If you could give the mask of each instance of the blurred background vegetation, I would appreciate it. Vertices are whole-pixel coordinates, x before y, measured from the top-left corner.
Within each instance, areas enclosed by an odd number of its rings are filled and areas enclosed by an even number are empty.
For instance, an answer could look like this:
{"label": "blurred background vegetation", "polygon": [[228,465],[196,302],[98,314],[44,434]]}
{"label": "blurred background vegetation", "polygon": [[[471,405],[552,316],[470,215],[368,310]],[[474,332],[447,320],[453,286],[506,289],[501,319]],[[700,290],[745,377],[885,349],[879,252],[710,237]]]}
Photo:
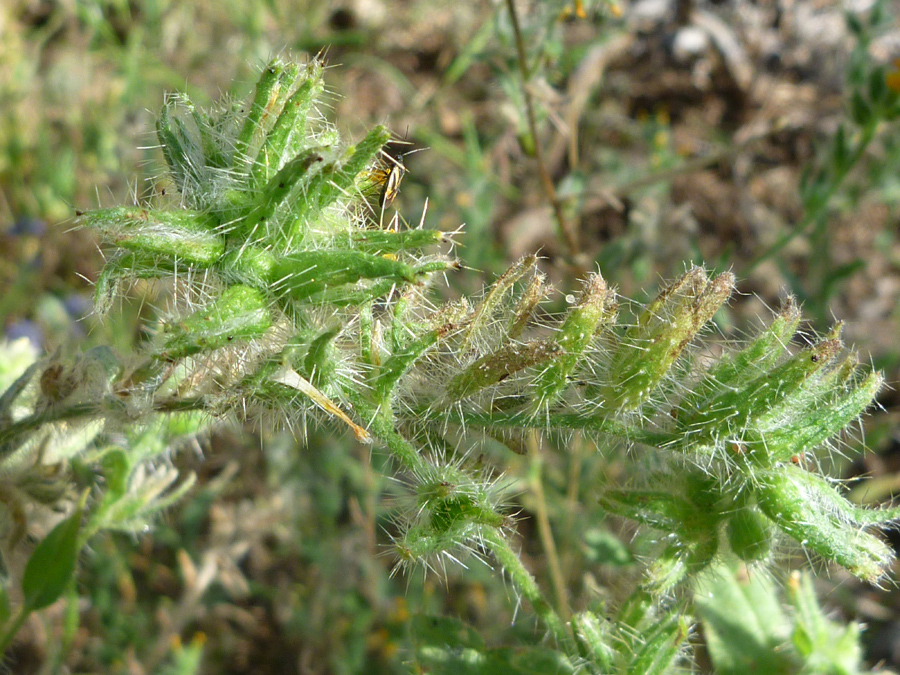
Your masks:
{"label": "blurred background vegetation", "polygon": [[[375,123],[386,123],[398,136],[392,149],[409,168],[394,207],[410,222],[450,231],[465,225],[460,258],[478,273],[456,275],[446,293],[473,292],[524,253],[540,251],[561,309],[585,269],[599,268],[624,296],[641,300],[692,262],[737,273],[742,294],[715,321],[724,338],[737,339],[788,292],[800,297],[812,332],[824,332],[835,319],[845,322],[844,337],[894,383],[852,443],[873,450],[858,464],[834,467],[845,478],[875,477],[856,493],[871,504],[886,500],[900,482],[900,242],[900,133],[873,117],[878,95],[872,83],[895,70],[900,51],[897,2],[806,0],[641,0],[628,4],[547,2],[518,4],[529,73],[525,90],[510,16],[504,3],[370,0],[325,3],[306,0],[7,0],[0,7],[0,319],[5,338],[28,337],[47,353],[74,341],[83,348],[108,343],[124,353],[145,338],[140,317],[151,310],[139,302],[102,324],[89,315],[92,289],[103,258],[90,232],[69,230],[76,210],[131,202],[167,189],[152,124],[166,92],[186,90],[197,103],[247,94],[259,67],[275,53],[325,54],[331,116],[347,137],[358,139]],[[29,620],[7,660],[13,672],[406,673],[416,637],[409,624],[417,612],[461,617],[497,644],[542,638],[534,622],[516,618],[516,600],[493,571],[478,562],[440,578],[389,576],[394,561],[384,546],[394,488],[384,456],[317,428],[301,440],[267,429],[232,427],[172,452],[171,462],[200,474],[200,485],[149,532],[98,536],[81,560],[77,601],[59,603]],[[516,483],[522,556],[546,589],[552,575],[533,517],[544,503],[556,538],[564,591],[576,609],[612,602],[638,578],[641,543],[624,524],[604,522],[595,489],[623,472],[623,449],[601,452],[576,438],[565,450],[548,446],[541,467],[523,455],[496,462]],[[818,581],[834,608],[868,623],[870,658],[900,665],[890,648],[900,630],[900,595],[866,588],[837,572]],[[534,153],[536,142],[577,247],[561,235]],[[535,107],[538,139],[530,133],[523,90]],[[477,447],[491,465],[501,450]],[[79,466],[87,485],[93,468]]]}

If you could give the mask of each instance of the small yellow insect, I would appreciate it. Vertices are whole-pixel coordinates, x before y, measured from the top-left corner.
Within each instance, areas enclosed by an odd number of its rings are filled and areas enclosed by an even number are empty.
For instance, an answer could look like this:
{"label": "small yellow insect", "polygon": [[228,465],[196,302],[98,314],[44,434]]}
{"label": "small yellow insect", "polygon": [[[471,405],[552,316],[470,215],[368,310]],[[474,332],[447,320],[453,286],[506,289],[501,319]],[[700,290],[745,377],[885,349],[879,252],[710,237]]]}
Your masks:
{"label": "small yellow insect", "polygon": [[426,148],[419,148],[402,154],[396,157],[386,152],[382,152],[382,158],[379,166],[371,170],[368,174],[368,178],[373,186],[380,186],[378,205],[382,211],[392,203],[399,192],[401,182],[407,170],[402,159],[410,154],[424,150]]}
{"label": "small yellow insect", "polygon": [[391,158],[392,165],[386,173],[386,177],[383,179],[382,188],[379,197],[379,206],[383,209],[387,207],[392,203],[399,191],[400,184],[405,173],[406,169],[402,162],[402,158],[398,159]]}

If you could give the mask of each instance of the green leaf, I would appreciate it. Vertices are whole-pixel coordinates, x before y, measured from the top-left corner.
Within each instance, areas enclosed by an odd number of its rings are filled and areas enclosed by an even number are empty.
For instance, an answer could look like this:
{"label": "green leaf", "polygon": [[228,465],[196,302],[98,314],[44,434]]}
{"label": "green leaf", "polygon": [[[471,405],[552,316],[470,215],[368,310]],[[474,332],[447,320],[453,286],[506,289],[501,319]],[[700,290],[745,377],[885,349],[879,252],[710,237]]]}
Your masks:
{"label": "green leaf", "polygon": [[673,613],[652,627],[648,627],[643,636],[645,640],[643,644],[634,654],[632,659],[628,665],[628,673],[635,675],[661,675],[667,672],[680,653],[683,644],[690,633],[689,624],[685,617]]}
{"label": "green leaf", "polygon": [[772,582],[761,573],[739,579],[727,567],[721,566],[704,573],[699,580],[695,600],[702,621],[707,644],[716,672],[720,675],[745,675],[749,673],[765,673],[771,675],[796,671],[792,666],[789,654],[779,649],[789,638],[789,626],[777,600]]}
{"label": "green leaf", "polygon": [[795,626],[792,640],[796,649],[806,662],[807,672],[830,673],[837,675],[848,675],[860,673],[860,664],[862,660],[862,650],[859,642],[860,628],[855,622],[847,625],[829,620],[820,608],[810,575],[795,572],[790,579],[787,587],[790,599],[795,611]]}
{"label": "green leaf", "polygon": [[441,340],[451,334],[455,327],[451,322],[434,328],[411,342],[403,348],[395,351],[386,361],[382,367],[376,379],[376,388],[381,398],[386,398],[393,388],[397,381],[413,367],[419,358]]}
{"label": "green leaf", "polygon": [[[306,150],[285,163],[259,191],[255,203],[251,208],[251,216],[247,217],[241,225],[244,236],[253,238],[266,231],[266,224],[277,219],[276,215],[285,209],[285,202],[297,201],[302,193],[308,194],[313,183],[320,178],[326,167],[325,163],[332,153],[325,147],[315,147]],[[284,232],[285,236],[300,234],[300,230],[293,228]]]}
{"label": "green leaf", "polygon": [[[806,380],[831,363],[842,347],[842,343],[836,339],[822,341],[803,350],[769,371],[763,373],[742,387],[725,390],[713,399],[706,401],[703,407],[680,412],[676,421],[688,441],[696,442],[709,441],[738,434],[738,430],[745,430],[757,424],[759,420],[800,388]],[[753,459],[762,462],[770,460],[770,451],[763,446]]]}
{"label": "green leaf", "polygon": [[[786,400],[761,421],[758,432],[750,433],[745,436],[746,445],[764,445],[774,460],[785,462],[790,461],[792,457],[813,451],[830,438],[836,436],[871,405],[883,383],[883,376],[877,372],[871,372],[860,381],[835,385],[823,378],[811,381],[811,387]],[[839,376],[838,369],[828,375]]]}
{"label": "green leaf", "polygon": [[450,618],[418,615],[411,622],[411,637],[414,647],[414,661],[419,667],[437,675],[466,675],[482,674],[484,643],[479,634],[472,628],[455,619]]}
{"label": "green leaf", "polygon": [[307,130],[307,118],[310,110],[323,90],[324,84],[322,77],[323,63],[317,59],[310,62],[306,67],[301,69],[300,76],[295,83],[300,82],[292,96],[285,104],[272,129],[268,134],[253,165],[253,184],[258,187],[270,179],[274,173],[291,157],[299,153],[309,140]]}
{"label": "green leaf", "polygon": [[398,252],[402,250],[414,250],[450,241],[450,235],[437,230],[413,229],[396,231],[392,230],[361,230],[352,232],[350,236],[354,247],[365,253],[378,254],[389,254]]}
{"label": "green leaf", "polygon": [[616,652],[613,646],[612,623],[591,612],[583,612],[572,617],[572,625],[580,648],[587,653],[595,665],[599,666],[602,672],[606,672],[612,669],[616,656]]}
{"label": "green leaf", "polygon": [[419,615],[412,620],[411,637],[414,644],[414,662],[419,669],[432,675],[574,675],[576,669],[562,653],[546,648],[517,648],[487,649],[478,633],[472,628],[455,619]]}
{"label": "green leaf", "polygon": [[726,531],[731,550],[743,561],[757,561],[765,559],[770,553],[773,540],[773,530],[771,522],[762,514],[755,510],[743,509],[736,512],[728,521]]}
{"label": "green leaf", "polygon": [[832,142],[832,163],[836,172],[839,172],[847,166],[851,160],[851,150],[849,146],[844,126],[843,124],[839,124]]}
{"label": "green leaf", "polygon": [[298,64],[284,62],[279,59],[274,59],[263,70],[257,83],[255,93],[243,126],[238,136],[234,156],[245,158],[248,164],[255,157],[264,137],[272,128],[293,90],[294,84],[302,72]]}
{"label": "green leaf", "polygon": [[0,584],[0,626],[6,624],[9,620],[11,616],[11,612],[8,593],[6,587]]}
{"label": "green leaf", "polygon": [[78,538],[83,510],[83,502],[74,513],[60,523],[38,544],[27,563],[22,581],[22,587],[25,606],[31,611],[43,609],[57,600],[64,592],[74,572],[78,551]]}
{"label": "green leaf", "polygon": [[172,210],[151,209],[138,206],[130,207],[117,207],[89,212],[79,217],[78,224],[97,229],[106,241],[113,245],[144,255],[175,257],[186,263],[205,268],[214,265],[225,252],[225,241],[211,229],[213,223],[205,213],[186,209]]}
{"label": "green leaf", "polygon": [[855,124],[862,126],[866,125],[870,119],[873,113],[871,105],[864,97],[860,91],[857,90],[852,93],[851,97],[850,106],[851,118]]}
{"label": "green leaf", "polygon": [[233,285],[225,290],[218,298],[203,309],[185,317],[170,328],[171,332],[165,336],[160,355],[164,359],[172,362],[191,355],[224,347],[236,340],[247,340],[259,337],[271,326],[272,316],[265,296],[259,291],[243,285]]}
{"label": "green leaf", "polygon": [[896,514],[855,508],[827,482],[814,474],[793,466],[787,466],[758,474],[759,483],[756,494],[760,509],[783,531],[807,548],[844,567],[857,577],[873,583],[883,575],[891,559],[891,549],[881,540],[846,517],[848,509],[860,515],[871,513],[886,520]]}
{"label": "green leaf", "polygon": [[763,573],[741,574],[722,566],[705,575],[698,584],[696,599],[716,674],[725,675],[751,673],[784,674],[805,673],[819,675],[861,675],[871,671],[861,670],[862,652],[859,640],[860,632],[858,624],[846,625],[829,620],[819,606],[810,576],[794,572],[787,584],[788,596],[793,609],[789,620],[781,608],[774,584]]}
{"label": "green leaf", "polygon": [[102,465],[107,484],[107,488],[104,498],[104,502],[117,500],[123,497],[127,489],[128,480],[132,467],[127,454],[123,449],[115,448],[102,457]]}
{"label": "green leaf", "polygon": [[887,102],[889,95],[889,90],[887,86],[886,71],[885,67],[876,67],[870,72],[868,86],[869,90],[868,94],[870,99],[874,105],[879,106]]}
{"label": "green leaf", "polygon": [[584,547],[586,560],[594,564],[604,564],[616,567],[625,567],[634,563],[634,558],[630,550],[621,540],[608,530],[597,528],[591,528],[584,533]]}
{"label": "green leaf", "polygon": [[744,387],[761,373],[770,369],[786,356],[785,348],[799,327],[801,317],[800,310],[794,298],[789,296],[784,302],[769,326],[762,330],[754,340],[740,351],[724,354],[682,400],[679,405],[679,409],[689,411],[707,406],[710,400],[725,390],[734,390]]}
{"label": "green leaf", "polygon": [[272,274],[272,284],[297,300],[307,300],[316,293],[348,284],[354,284],[362,279],[390,279],[391,282],[412,283],[417,280],[416,270],[403,262],[391,260],[378,256],[350,250],[321,250],[319,251],[307,251],[282,257],[274,266]]}
{"label": "green leaf", "polygon": [[849,29],[857,39],[861,38],[864,34],[865,29],[859,18],[854,12],[848,11],[845,15],[846,22]]}
{"label": "green leaf", "polygon": [[192,104],[186,95],[168,97],[157,120],[157,135],[165,158],[177,188],[182,194],[191,192],[191,188],[199,182],[198,173],[201,167],[197,166],[196,159],[199,149],[182,120],[172,114],[176,112],[179,102],[186,108],[193,108]]}

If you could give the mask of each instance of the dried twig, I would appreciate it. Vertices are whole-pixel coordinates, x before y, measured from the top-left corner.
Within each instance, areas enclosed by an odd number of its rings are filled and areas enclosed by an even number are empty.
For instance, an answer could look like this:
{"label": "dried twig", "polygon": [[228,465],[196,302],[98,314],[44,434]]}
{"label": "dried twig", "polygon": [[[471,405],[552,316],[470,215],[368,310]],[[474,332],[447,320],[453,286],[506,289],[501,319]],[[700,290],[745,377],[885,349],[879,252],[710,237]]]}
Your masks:
{"label": "dried twig", "polygon": [[510,13],[515,37],[518,65],[522,78],[523,96],[525,104],[529,132],[533,138],[535,155],[542,184],[545,192],[550,202],[562,236],[569,251],[570,257],[574,260],[579,256],[579,246],[576,233],[566,219],[552,179],[548,171],[539,139],[533,101],[528,85],[529,73],[522,35],[514,0],[507,0],[506,4]]}

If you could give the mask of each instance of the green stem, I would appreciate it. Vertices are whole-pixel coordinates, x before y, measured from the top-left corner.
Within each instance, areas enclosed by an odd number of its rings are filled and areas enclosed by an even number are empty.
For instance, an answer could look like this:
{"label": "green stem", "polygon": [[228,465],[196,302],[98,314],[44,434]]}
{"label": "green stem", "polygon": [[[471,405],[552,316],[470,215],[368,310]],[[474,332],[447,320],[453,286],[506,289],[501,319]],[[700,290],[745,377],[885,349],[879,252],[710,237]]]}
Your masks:
{"label": "green stem", "polygon": [[531,604],[535,612],[560,643],[565,646],[568,652],[572,654],[576,653],[573,638],[563,621],[544,597],[534,578],[524,565],[518,555],[512,549],[507,540],[493,528],[483,528],[481,537],[483,543],[502,567],[523,597]]}
{"label": "green stem", "polygon": [[[13,447],[5,447],[20,436],[36,431],[45,425],[57,422],[72,420],[84,417],[99,417],[104,415],[106,401],[93,401],[95,402],[80,403],[65,407],[54,408],[27,416],[0,429],[0,460],[7,451],[15,450]],[[166,413],[187,412],[207,409],[204,398],[192,398],[188,399],[168,399],[154,403],[153,412]],[[112,405],[117,406],[122,405],[117,401],[113,401]]]}
{"label": "green stem", "polygon": [[12,642],[15,636],[29,616],[31,611],[26,605],[22,605],[19,609],[19,611],[15,618],[9,623],[0,640],[0,655],[4,655]]}
{"label": "green stem", "polygon": [[3,448],[20,436],[39,429],[43,425],[55,422],[69,420],[98,413],[98,407],[97,403],[83,403],[63,408],[53,409],[40,413],[36,413],[9,424],[0,430],[0,455],[6,455],[5,450],[12,451],[14,447]]}
{"label": "green stem", "polygon": [[616,437],[630,443],[639,443],[652,447],[664,448],[673,446],[681,441],[681,435],[666,432],[649,430],[627,425],[612,419],[597,416],[589,417],[575,413],[557,413],[545,415],[535,415],[519,413],[460,412],[452,410],[442,410],[422,409],[417,411],[416,418],[421,421],[442,423],[449,421],[463,426],[484,427],[505,427],[546,430],[555,429],[569,429],[599,432]]}
{"label": "green stem", "polygon": [[347,390],[347,394],[356,413],[365,423],[366,428],[374,437],[383,442],[394,457],[406,468],[413,472],[422,473],[425,469],[425,464],[417,449],[395,430],[390,414],[383,414],[381,409],[373,407],[355,392]]}

